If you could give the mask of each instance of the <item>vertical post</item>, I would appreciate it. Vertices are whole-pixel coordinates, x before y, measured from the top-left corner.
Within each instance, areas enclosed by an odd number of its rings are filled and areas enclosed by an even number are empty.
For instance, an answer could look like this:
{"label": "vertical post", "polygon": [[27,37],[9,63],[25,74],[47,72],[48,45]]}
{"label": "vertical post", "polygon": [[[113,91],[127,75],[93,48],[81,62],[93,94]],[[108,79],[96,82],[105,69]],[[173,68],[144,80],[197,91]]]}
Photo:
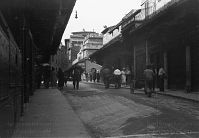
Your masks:
{"label": "vertical post", "polygon": [[186,90],[187,92],[191,92],[191,59],[190,46],[186,46]]}
{"label": "vertical post", "polygon": [[[167,57],[167,53],[168,52],[164,51],[163,56],[164,63],[164,67],[165,71],[167,74],[168,76],[168,64]],[[168,89],[168,80],[167,78],[164,82],[164,88]]]}
{"label": "vertical post", "polygon": [[24,114],[24,108],[25,94],[25,73],[24,75],[25,71],[24,66],[25,68],[24,59],[24,50],[25,44],[24,35],[25,37],[24,30],[24,19],[22,16],[21,23],[22,23],[21,30],[21,48],[22,54],[21,52],[22,56],[22,59],[21,57],[22,62],[21,66],[22,70],[21,74],[22,72],[22,80],[21,81],[23,82],[21,82],[23,86],[21,92],[21,116],[25,115]]}
{"label": "vertical post", "polygon": [[26,48],[27,42],[27,37],[26,39],[27,32],[26,25],[25,16],[23,16],[22,19],[23,22],[22,27],[22,62],[23,78],[23,82],[24,88],[23,86],[24,92],[24,98],[23,96],[24,100],[24,103],[28,103],[29,102],[29,98],[28,83],[29,83],[27,77],[28,77],[27,70],[28,72],[27,59],[27,46]]}
{"label": "vertical post", "polygon": [[[33,87],[34,89],[33,84],[33,79],[34,81],[33,76],[34,76],[33,72],[34,68],[33,61],[33,47],[32,38],[30,38],[29,41],[31,41],[29,43],[30,47],[29,45],[30,50],[29,53],[30,54],[29,57],[30,55],[29,62],[29,69],[30,77],[29,75],[30,79],[30,83],[29,81],[30,85],[30,94],[32,97],[33,93]],[[30,35],[28,36],[30,37]]]}
{"label": "vertical post", "polygon": [[149,63],[149,59],[148,48],[148,41],[146,40],[145,50],[146,54],[146,65],[150,64]]}
{"label": "vertical post", "polygon": [[133,49],[134,54],[133,52],[134,60],[133,58],[134,71],[134,80],[136,80],[136,48],[134,44],[134,51]]}

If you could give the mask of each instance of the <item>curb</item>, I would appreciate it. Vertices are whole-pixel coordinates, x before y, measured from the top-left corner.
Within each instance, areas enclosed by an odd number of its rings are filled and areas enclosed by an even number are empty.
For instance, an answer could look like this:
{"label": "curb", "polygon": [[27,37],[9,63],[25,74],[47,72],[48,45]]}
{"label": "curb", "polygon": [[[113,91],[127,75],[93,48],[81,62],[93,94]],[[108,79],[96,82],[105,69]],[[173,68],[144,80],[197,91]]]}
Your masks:
{"label": "curb", "polygon": [[199,103],[199,100],[192,99],[183,97],[182,96],[178,96],[166,93],[156,92],[157,94],[161,95],[168,96],[176,98],[180,98],[181,99],[190,101]]}
{"label": "curb", "polygon": [[[180,96],[170,94],[162,92],[154,92],[160,95],[168,96],[181,99],[185,100],[199,103],[199,100],[192,99]],[[99,83],[87,82],[82,82],[85,83],[90,84],[101,85],[105,85],[103,83]],[[120,88],[127,89],[131,89],[127,87],[122,87]],[[141,90],[136,90],[139,91]]]}

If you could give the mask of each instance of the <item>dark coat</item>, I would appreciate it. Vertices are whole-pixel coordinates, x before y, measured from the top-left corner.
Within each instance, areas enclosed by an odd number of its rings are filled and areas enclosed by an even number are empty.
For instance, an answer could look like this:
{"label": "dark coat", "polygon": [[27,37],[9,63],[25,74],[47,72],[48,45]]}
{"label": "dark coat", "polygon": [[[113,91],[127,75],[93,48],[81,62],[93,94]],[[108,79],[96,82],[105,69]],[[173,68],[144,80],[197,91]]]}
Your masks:
{"label": "dark coat", "polygon": [[58,85],[59,87],[63,87],[64,85],[64,74],[62,70],[61,69],[57,71],[59,72],[57,74],[58,80]]}
{"label": "dark coat", "polygon": [[81,70],[80,70],[77,68],[76,67],[73,71],[73,80],[76,81],[81,81]]}

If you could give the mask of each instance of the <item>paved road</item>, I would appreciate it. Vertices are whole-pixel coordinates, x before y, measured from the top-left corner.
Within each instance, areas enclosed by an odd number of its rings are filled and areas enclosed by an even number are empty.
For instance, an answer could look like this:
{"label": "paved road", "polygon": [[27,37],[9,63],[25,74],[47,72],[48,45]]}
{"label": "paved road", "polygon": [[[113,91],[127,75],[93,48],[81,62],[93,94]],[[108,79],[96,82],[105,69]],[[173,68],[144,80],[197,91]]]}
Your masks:
{"label": "paved road", "polygon": [[81,83],[80,86],[80,90],[72,90],[72,85],[69,81],[68,87],[63,90],[64,95],[69,101],[71,105],[76,112],[84,123],[90,133],[94,137],[101,137],[136,138],[199,138],[199,104],[184,100],[160,95],[153,95],[152,98],[148,98],[143,92],[138,91],[131,95],[128,89],[113,89],[115,88],[105,89],[102,85]]}

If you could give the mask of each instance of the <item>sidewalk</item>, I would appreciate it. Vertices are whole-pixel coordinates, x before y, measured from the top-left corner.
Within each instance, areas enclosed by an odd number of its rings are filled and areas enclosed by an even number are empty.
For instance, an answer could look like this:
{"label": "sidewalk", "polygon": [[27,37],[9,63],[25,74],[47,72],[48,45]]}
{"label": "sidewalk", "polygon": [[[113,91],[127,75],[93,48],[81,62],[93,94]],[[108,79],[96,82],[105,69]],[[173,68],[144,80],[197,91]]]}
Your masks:
{"label": "sidewalk", "polygon": [[64,96],[63,96],[59,90],[55,89],[40,89],[35,92],[33,98],[32,96],[30,102],[27,106],[25,110],[25,114],[21,119],[17,125],[14,133],[13,138],[33,138],[31,137],[38,138],[90,138],[89,134],[87,133],[86,129],[80,119],[74,112],[72,108],[69,104]]}
{"label": "sidewalk", "polygon": [[167,90],[163,91],[165,92],[161,92],[159,91],[157,92],[158,94],[170,96],[183,99],[192,101],[197,102],[199,102],[199,92],[195,92],[187,93],[184,91],[175,90],[177,91]]}
{"label": "sidewalk", "polygon": [[[166,90],[163,92],[161,92],[157,90],[156,92],[157,94],[169,96],[183,99],[196,102],[199,102],[199,92],[195,92],[187,93],[186,92],[182,90],[183,91],[177,90]],[[105,85],[102,83],[86,82],[85,82],[86,83],[90,83],[94,84]],[[122,88],[129,89],[131,88],[128,86],[122,86]],[[134,91],[144,91],[141,89],[137,89]]]}

